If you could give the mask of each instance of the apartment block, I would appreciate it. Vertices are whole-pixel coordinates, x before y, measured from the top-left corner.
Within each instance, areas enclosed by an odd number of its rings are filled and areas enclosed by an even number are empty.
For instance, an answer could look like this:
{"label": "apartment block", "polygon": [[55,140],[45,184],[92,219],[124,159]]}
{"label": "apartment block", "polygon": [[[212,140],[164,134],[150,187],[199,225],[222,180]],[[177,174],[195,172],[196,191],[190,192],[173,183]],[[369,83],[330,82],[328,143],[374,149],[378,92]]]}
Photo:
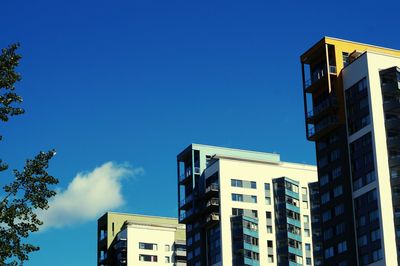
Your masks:
{"label": "apartment block", "polygon": [[185,226],[178,223],[177,219],[173,218],[120,213],[108,212],[98,219],[98,243],[97,266],[128,266],[151,265],[167,265],[182,266],[186,265]]}
{"label": "apartment block", "polygon": [[337,266],[356,265],[400,265],[400,100],[400,51],[381,47],[328,37],[324,37],[301,56],[305,114],[306,133],[307,139],[316,143],[316,152],[319,184],[313,188],[319,196],[313,216],[315,216],[314,253],[316,265],[333,265]]}
{"label": "apartment block", "polygon": [[237,266],[246,265],[313,265],[312,221],[309,185],[315,184],[317,177],[316,166],[284,162],[280,160],[280,155],[276,154],[196,144],[191,144],[177,156],[178,184],[179,220],[186,225],[187,264],[195,266],[206,265],[233,265]]}

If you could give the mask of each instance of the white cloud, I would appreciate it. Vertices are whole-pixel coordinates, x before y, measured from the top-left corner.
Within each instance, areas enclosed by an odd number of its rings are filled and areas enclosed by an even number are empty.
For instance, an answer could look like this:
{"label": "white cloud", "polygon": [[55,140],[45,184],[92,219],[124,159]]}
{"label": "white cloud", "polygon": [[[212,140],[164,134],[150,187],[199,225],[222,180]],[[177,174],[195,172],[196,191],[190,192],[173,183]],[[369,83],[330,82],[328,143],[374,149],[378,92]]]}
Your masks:
{"label": "white cloud", "polygon": [[111,209],[117,208],[124,204],[124,200],[121,191],[121,180],[124,178],[142,174],[144,172],[142,168],[132,168],[125,164],[116,164],[112,162],[107,162],[89,172],[78,173],[70,183],[66,190],[58,192],[56,196],[49,202],[49,209],[39,213],[39,217],[43,220],[44,224],[42,229],[52,227],[58,228],[76,224],[95,219],[105,212]]}

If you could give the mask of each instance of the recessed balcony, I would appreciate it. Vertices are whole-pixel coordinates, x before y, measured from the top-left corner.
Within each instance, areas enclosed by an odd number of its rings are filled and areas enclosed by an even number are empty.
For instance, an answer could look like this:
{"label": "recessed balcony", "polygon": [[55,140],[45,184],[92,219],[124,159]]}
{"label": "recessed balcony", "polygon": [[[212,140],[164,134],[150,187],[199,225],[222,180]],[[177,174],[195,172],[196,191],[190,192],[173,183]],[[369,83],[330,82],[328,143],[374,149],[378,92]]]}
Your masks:
{"label": "recessed balcony", "polygon": [[206,221],[206,225],[209,226],[214,224],[218,222],[220,218],[219,217],[219,213],[214,212],[212,213],[211,214],[207,216]]}
{"label": "recessed balcony", "polygon": [[187,168],[186,168],[185,172],[180,175],[179,178],[179,182],[182,184],[187,184],[192,178],[192,169],[193,168],[189,167]]}
{"label": "recessed balcony", "polygon": [[398,81],[394,81],[392,82],[382,83],[381,85],[382,91],[385,96],[393,96],[400,95],[400,85]]}
{"label": "recessed balcony", "polygon": [[[320,87],[321,84],[327,81],[326,67],[321,68],[323,69],[314,70],[314,71],[310,78],[306,80],[304,84],[304,88],[307,93],[313,93],[316,89]],[[336,66],[329,66],[329,67],[330,76],[337,76],[337,70]]]}
{"label": "recessed balcony", "polygon": [[400,166],[400,155],[395,155],[397,156],[393,156],[389,157],[389,167],[392,167],[390,168]]}
{"label": "recessed balcony", "polygon": [[307,134],[307,139],[313,141],[317,140],[322,136],[326,135],[328,133],[332,130],[336,128],[339,124],[338,118],[335,116],[330,116],[325,118],[318,123],[316,125],[309,128]]}
{"label": "recessed balcony", "polygon": [[219,185],[215,183],[214,183],[210,184],[210,185],[206,187],[205,191],[205,195],[204,195],[206,198],[218,196],[219,192]]}
{"label": "recessed balcony", "polygon": [[390,118],[385,120],[385,124],[386,130],[400,130],[400,118],[396,117],[392,117],[394,118]]}
{"label": "recessed balcony", "polygon": [[220,202],[219,198],[211,198],[206,202],[205,207],[205,213],[214,212],[218,211],[219,210],[219,206]]}
{"label": "recessed balcony", "polygon": [[193,194],[188,195],[186,198],[185,198],[180,201],[180,208],[184,210],[186,210],[192,207],[193,198]]}
{"label": "recessed balcony", "polygon": [[387,140],[388,149],[391,150],[396,150],[400,149],[400,135],[398,136],[388,137]]}
{"label": "recessed balcony", "polygon": [[383,107],[384,105],[384,110],[385,112],[394,113],[399,113],[400,115],[400,100],[395,98],[394,99],[388,100],[384,102]]}
{"label": "recessed balcony", "polygon": [[307,113],[307,122],[310,123],[314,124],[325,117],[329,112],[329,111],[336,110],[338,106],[338,103],[336,97],[332,96],[331,96],[317,105],[312,110]]}

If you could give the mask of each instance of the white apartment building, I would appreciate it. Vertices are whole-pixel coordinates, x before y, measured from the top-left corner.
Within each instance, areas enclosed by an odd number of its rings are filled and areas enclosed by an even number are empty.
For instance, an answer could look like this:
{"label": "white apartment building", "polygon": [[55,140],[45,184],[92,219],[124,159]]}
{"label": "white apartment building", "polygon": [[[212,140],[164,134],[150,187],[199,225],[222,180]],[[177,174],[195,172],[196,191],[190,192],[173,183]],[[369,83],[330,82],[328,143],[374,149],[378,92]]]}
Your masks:
{"label": "white apartment building", "polygon": [[180,208],[180,222],[186,224],[187,236],[187,265],[263,265],[313,265],[313,254],[310,195],[309,185],[317,181],[317,174],[315,166],[294,163],[282,162],[278,154],[265,153],[196,144],[192,144],[178,155],[178,168]]}

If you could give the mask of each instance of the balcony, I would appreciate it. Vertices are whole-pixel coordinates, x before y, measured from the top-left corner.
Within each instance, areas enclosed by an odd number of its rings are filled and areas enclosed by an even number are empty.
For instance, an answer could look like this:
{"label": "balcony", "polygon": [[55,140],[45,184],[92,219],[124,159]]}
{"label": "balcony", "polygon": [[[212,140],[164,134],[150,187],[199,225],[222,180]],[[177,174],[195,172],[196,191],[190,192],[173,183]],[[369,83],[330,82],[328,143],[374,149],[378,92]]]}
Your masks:
{"label": "balcony", "polygon": [[387,143],[389,150],[395,149],[393,150],[395,150],[400,148],[400,135],[398,136],[388,137],[387,139]]}
{"label": "balcony", "polygon": [[400,95],[400,85],[398,81],[394,81],[392,82],[382,83],[381,87],[382,89],[383,94],[386,96],[393,96]]}
{"label": "balcony", "polygon": [[206,202],[205,209],[204,208],[205,213],[214,212],[219,210],[219,206],[220,202],[219,198],[212,198],[210,199]]}
{"label": "balcony", "polygon": [[395,155],[397,156],[393,156],[389,157],[389,167],[392,167],[390,168],[400,166],[400,155]]}
{"label": "balcony", "polygon": [[205,193],[205,198],[213,197],[218,196],[219,190],[219,185],[215,183],[210,184],[207,188],[206,186]]}
{"label": "balcony", "polygon": [[385,112],[396,113],[400,113],[400,100],[398,99],[392,99],[384,102],[383,107],[384,105],[384,110]]}
{"label": "balcony", "polygon": [[193,209],[188,209],[190,210],[186,210],[186,211],[181,213],[179,219],[180,222],[183,223],[187,222],[187,221],[191,220],[191,216],[192,216],[194,212]]}
{"label": "balcony", "polygon": [[336,97],[331,96],[323,101],[319,104],[315,106],[312,110],[307,113],[307,122],[310,123],[314,124],[326,115],[329,111],[334,110],[338,107],[338,103]]}
{"label": "balcony", "polygon": [[180,208],[184,210],[186,210],[192,207],[193,198],[193,194],[188,195],[185,199],[184,199],[180,201]]}
{"label": "balcony", "polygon": [[190,181],[192,177],[192,169],[193,168],[190,167],[186,168],[184,173],[182,173],[179,177],[179,181],[181,184],[185,184],[188,183],[189,179]]}
{"label": "balcony", "polygon": [[211,214],[207,216],[206,221],[206,225],[209,226],[213,225],[218,222],[219,222],[219,213],[215,212],[211,213]]}
{"label": "balcony", "polygon": [[[306,92],[310,93],[314,92],[316,88],[318,88],[320,84],[327,80],[326,77],[326,67],[324,67],[321,69],[314,70],[314,71],[311,76],[311,78],[305,81],[304,86]],[[332,76],[336,76],[337,74],[337,70],[336,66],[330,66],[329,68],[331,77]]]}
{"label": "balcony", "polygon": [[400,128],[400,118],[394,117],[395,118],[390,118],[386,120],[385,121],[385,126],[388,131],[388,129],[391,130],[399,130]]}
{"label": "balcony", "polygon": [[307,134],[307,139],[313,141],[317,140],[322,136],[328,133],[339,125],[339,122],[336,116],[331,116],[324,118],[324,120],[323,120],[314,126],[309,128]]}

